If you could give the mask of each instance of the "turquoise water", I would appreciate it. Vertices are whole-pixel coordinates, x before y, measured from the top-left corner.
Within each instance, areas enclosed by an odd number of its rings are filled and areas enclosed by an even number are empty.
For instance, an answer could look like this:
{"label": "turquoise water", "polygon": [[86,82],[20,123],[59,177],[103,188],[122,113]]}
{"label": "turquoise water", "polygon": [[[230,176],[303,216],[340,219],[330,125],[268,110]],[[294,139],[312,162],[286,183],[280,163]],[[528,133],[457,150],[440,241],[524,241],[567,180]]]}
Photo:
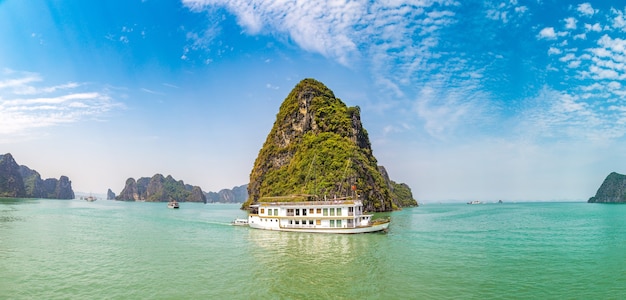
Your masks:
{"label": "turquoise water", "polygon": [[433,204],[391,213],[392,222],[388,234],[333,235],[273,232],[230,226],[230,220],[246,215],[236,205],[183,203],[180,210],[167,209],[165,203],[141,203],[108,201],[0,199],[0,298],[5,299],[452,299],[617,299],[626,296],[626,206],[578,203],[515,203],[474,205],[458,204]]}

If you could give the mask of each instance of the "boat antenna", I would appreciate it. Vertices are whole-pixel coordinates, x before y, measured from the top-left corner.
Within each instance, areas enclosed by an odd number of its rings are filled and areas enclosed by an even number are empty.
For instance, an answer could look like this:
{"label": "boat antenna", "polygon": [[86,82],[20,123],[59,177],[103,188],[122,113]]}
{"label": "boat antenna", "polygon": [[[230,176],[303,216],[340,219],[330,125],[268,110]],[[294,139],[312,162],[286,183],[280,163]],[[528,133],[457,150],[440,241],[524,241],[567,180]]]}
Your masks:
{"label": "boat antenna", "polygon": [[[343,193],[343,191],[344,180],[347,181],[349,180],[347,177],[347,171],[350,164],[351,160],[349,157],[346,161],[346,163],[343,174],[342,178],[345,179],[343,180],[342,180],[339,188],[339,192],[342,193]],[[345,193],[346,195],[349,193]]]}
{"label": "boat antenna", "polygon": [[[315,154],[310,164],[309,165],[309,169],[305,178],[305,182],[302,188],[302,194],[305,194],[305,190],[309,179],[310,178],[310,174],[313,167],[313,165],[315,161],[317,154]],[[315,195],[316,193],[316,185],[315,187]]]}

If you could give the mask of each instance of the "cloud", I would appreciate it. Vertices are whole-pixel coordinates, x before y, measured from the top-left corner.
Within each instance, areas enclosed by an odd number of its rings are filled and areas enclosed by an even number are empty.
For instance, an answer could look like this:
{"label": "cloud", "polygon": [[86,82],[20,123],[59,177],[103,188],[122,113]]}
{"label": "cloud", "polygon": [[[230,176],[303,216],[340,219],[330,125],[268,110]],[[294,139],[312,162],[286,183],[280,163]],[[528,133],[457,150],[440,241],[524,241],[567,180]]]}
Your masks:
{"label": "cloud", "polygon": [[486,8],[486,17],[492,20],[500,21],[505,24],[509,23],[512,20],[518,18],[522,16],[529,10],[527,6],[520,5],[516,0],[511,1],[507,2],[496,1],[498,2],[491,2],[487,1],[485,4]]}
{"label": "cloud", "polygon": [[86,118],[99,116],[116,107],[121,107],[121,104],[117,103],[104,91],[97,91],[79,90],[83,85],[79,83],[72,82],[56,85],[46,86],[43,77],[38,74],[33,73],[5,70],[0,81],[0,134],[0,141],[10,141],[11,136],[25,135],[33,129],[51,127],[61,124],[77,122]]}
{"label": "cloud", "polygon": [[546,27],[541,30],[538,35],[538,38],[543,39],[550,39],[548,40],[556,39],[557,37],[553,27]]}
{"label": "cloud", "polygon": [[551,55],[557,55],[562,53],[563,51],[561,49],[554,47],[550,47],[548,50],[548,54]]}
{"label": "cloud", "polygon": [[285,1],[281,3],[262,1],[183,0],[184,5],[194,11],[201,11],[216,6],[226,7],[232,13],[236,15],[238,24],[249,34],[258,34],[266,30],[287,35],[302,48],[308,51],[319,53],[347,65],[351,56],[355,54],[357,49],[355,40],[357,37],[352,35],[353,29],[361,20],[362,16],[366,14],[365,5],[359,1]]}
{"label": "cloud", "polygon": [[601,32],[602,30],[602,26],[598,23],[594,23],[596,24],[585,24],[584,26],[587,32],[592,31],[597,32]]}
{"label": "cloud", "polygon": [[572,17],[569,17],[565,19],[565,28],[568,29],[576,29],[577,27],[577,21],[576,19]]}
{"label": "cloud", "polygon": [[613,29],[619,29],[622,31],[626,31],[626,19],[625,17],[626,7],[623,12],[619,10],[612,8],[611,11],[612,12],[614,16],[612,24]]}
{"label": "cloud", "polygon": [[594,9],[593,8],[590,3],[583,3],[578,5],[577,10],[582,16],[590,17],[597,13],[598,11]]}

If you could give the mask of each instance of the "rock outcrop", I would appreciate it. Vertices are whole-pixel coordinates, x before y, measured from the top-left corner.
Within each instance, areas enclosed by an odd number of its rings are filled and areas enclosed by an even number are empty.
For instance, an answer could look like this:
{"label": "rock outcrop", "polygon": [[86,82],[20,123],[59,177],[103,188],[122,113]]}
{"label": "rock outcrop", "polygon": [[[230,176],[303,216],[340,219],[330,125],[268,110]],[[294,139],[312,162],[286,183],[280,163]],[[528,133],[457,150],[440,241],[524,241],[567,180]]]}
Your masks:
{"label": "rock outcrop", "polygon": [[407,184],[403,183],[397,183],[389,178],[388,174],[384,166],[379,166],[378,168],[392,193],[392,202],[398,207],[407,207],[418,206],[417,201],[413,197],[412,192],[410,188]]}
{"label": "rock outcrop", "polygon": [[108,189],[107,192],[107,200],[115,200],[116,194],[110,189]]}
{"label": "rock outcrop", "polygon": [[298,194],[306,194],[308,199],[324,199],[347,196],[357,193],[364,203],[365,209],[369,211],[388,211],[401,207],[403,202],[395,200],[390,183],[384,177],[379,170],[376,159],[373,155],[368,135],[361,122],[359,107],[348,107],[323,84],[313,79],[304,79],[293,89],[281,105],[273,126],[253,166],[248,187],[249,198],[243,206],[258,202],[262,197],[284,196]]}
{"label": "rock outcrop", "polygon": [[206,193],[207,203],[242,203],[246,201],[248,197],[247,185],[240,186],[236,186],[231,189],[223,189],[218,192],[210,192]]}
{"label": "rock outcrop", "polygon": [[128,178],[122,191],[114,200],[129,201],[166,202],[172,200],[176,200],[180,202],[201,202],[206,203],[206,196],[200,187],[186,184],[181,180],[177,182],[170,174],[166,177],[160,174],[155,174],[152,178],[145,177],[139,178],[136,182],[134,178]]}
{"label": "rock outcrop", "polygon": [[23,165],[18,165],[10,153],[0,155],[0,197],[31,198],[68,199],[74,199],[75,195],[71,186],[71,182],[67,176],[62,176],[58,179],[50,178],[44,180],[37,171],[31,169]]}
{"label": "rock outcrop", "polygon": [[619,174],[615,172],[611,172],[605,179],[600,187],[597,191],[596,195],[588,200],[588,203],[626,203],[626,175]]}

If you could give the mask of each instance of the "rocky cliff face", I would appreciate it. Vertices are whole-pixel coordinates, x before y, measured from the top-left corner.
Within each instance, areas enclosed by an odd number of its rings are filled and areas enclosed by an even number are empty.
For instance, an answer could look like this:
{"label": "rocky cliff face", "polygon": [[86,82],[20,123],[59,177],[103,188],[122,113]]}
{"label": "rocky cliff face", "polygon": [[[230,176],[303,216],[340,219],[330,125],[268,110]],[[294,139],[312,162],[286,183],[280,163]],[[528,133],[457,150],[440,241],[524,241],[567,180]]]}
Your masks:
{"label": "rocky cliff face", "polygon": [[114,199],[124,201],[139,201],[139,200],[151,202],[166,202],[172,200],[176,200],[180,202],[201,202],[206,203],[206,196],[200,187],[186,184],[181,180],[177,182],[170,174],[166,177],[160,174],[155,174],[152,178],[144,177],[140,178],[136,181],[132,178],[127,178],[123,191]]}
{"label": "rocky cliff face", "polygon": [[389,178],[389,176],[384,166],[379,166],[378,168],[390,190],[392,194],[392,202],[398,207],[409,207],[418,205],[417,201],[413,197],[412,192],[410,188],[407,184],[403,183],[399,184]]}
{"label": "rocky cliff face", "polygon": [[389,185],[379,170],[373,154],[367,132],[362,126],[359,107],[348,107],[320,82],[312,79],[304,79],[294,88],[281,105],[274,124],[261,149],[251,172],[248,188],[249,197],[244,206],[257,202],[264,197],[304,194],[313,195],[311,199],[319,199],[349,196],[355,190],[363,201],[366,209],[370,211],[388,211],[398,207]]}
{"label": "rocky cliff face", "polygon": [[615,172],[608,175],[598,190],[595,196],[590,198],[587,203],[626,203],[626,175],[619,174]]}
{"label": "rocky cliff face", "polygon": [[108,189],[107,192],[107,200],[115,200],[116,195],[115,194],[111,189]]}
{"label": "rocky cliff face", "polygon": [[0,197],[11,197],[22,198],[20,197],[35,198],[66,199],[74,199],[75,195],[71,186],[71,182],[67,176],[62,176],[58,179],[50,178],[43,180],[38,172],[27,167],[18,165],[10,153],[0,155]]}
{"label": "rocky cliff face", "polygon": [[10,153],[0,156],[0,196],[5,197],[13,197],[17,198],[22,197],[26,197],[26,193],[23,179],[19,171],[19,165],[15,161]]}

